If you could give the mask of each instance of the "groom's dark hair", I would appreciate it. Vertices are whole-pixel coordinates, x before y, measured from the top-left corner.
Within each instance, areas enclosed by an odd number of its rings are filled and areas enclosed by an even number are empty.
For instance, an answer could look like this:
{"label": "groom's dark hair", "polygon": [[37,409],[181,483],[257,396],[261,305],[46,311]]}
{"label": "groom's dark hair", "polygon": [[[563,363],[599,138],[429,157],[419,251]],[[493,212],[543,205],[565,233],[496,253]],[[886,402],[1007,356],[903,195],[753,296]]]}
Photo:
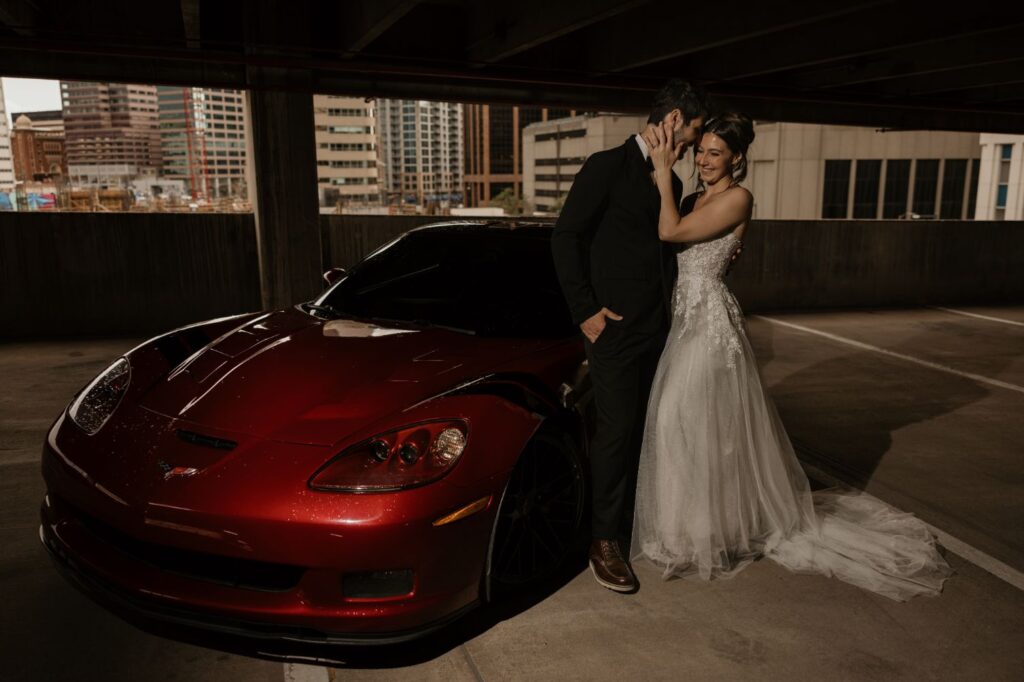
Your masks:
{"label": "groom's dark hair", "polygon": [[658,124],[673,110],[678,108],[683,115],[684,121],[688,122],[699,116],[708,117],[711,112],[711,106],[706,92],[702,87],[680,79],[671,79],[660,88],[655,95],[647,123]]}

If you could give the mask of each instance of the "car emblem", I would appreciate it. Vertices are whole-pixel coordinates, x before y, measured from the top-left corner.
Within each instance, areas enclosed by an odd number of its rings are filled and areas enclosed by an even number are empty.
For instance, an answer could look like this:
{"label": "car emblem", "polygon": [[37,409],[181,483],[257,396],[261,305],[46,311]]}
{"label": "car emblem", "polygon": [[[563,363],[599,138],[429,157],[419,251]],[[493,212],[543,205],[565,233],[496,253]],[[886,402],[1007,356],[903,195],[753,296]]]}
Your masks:
{"label": "car emblem", "polygon": [[158,460],[157,465],[163,473],[163,478],[167,480],[173,477],[187,477],[196,474],[199,470],[193,467],[173,466],[162,460]]}

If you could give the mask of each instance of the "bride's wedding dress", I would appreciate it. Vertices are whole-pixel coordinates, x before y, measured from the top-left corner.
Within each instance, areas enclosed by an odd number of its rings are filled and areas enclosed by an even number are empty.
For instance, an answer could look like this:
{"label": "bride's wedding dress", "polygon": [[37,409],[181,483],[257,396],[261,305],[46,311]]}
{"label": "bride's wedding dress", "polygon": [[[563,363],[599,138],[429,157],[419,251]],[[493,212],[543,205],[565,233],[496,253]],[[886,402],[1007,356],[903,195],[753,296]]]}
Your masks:
{"label": "bride's wedding dress", "polygon": [[705,579],[732,575],[760,555],[795,571],[822,573],[897,600],[938,593],[951,570],[936,549],[932,535],[921,521],[865,493],[835,489],[812,492],[778,415],[761,382],[756,361],[745,334],[742,312],[721,278],[738,239],[733,233],[692,246],[678,255],[679,274],[675,292],[673,322],[651,391],[639,470],[630,558],[646,557],[662,569],[664,577],[695,574]]}

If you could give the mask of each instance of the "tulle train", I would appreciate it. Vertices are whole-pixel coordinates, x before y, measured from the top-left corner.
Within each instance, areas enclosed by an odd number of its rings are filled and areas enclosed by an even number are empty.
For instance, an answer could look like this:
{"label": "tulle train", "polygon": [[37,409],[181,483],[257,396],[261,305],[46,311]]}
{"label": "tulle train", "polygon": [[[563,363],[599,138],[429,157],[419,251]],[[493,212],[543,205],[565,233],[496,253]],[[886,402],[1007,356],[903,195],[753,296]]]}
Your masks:
{"label": "tulle train", "polygon": [[630,557],[646,557],[660,568],[664,576],[730,577],[761,555],[792,570],[831,576],[896,600],[939,593],[951,570],[938,551],[925,523],[861,491],[834,489],[812,492],[772,402],[764,390],[736,301],[720,281],[701,291],[698,302],[681,301],[688,314],[677,316],[658,368],[650,398],[640,464]]}

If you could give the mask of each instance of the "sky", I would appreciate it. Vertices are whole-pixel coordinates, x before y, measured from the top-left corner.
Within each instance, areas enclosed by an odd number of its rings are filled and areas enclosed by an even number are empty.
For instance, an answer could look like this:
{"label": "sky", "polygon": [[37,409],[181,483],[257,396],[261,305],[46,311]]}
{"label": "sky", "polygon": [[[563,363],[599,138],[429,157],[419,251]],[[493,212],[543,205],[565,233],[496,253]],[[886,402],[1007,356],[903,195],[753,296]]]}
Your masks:
{"label": "sky", "polygon": [[5,109],[8,119],[8,123],[11,124],[11,112],[46,110],[55,110],[61,108],[61,100],[58,80],[29,79],[4,77],[2,80],[5,103]]}

